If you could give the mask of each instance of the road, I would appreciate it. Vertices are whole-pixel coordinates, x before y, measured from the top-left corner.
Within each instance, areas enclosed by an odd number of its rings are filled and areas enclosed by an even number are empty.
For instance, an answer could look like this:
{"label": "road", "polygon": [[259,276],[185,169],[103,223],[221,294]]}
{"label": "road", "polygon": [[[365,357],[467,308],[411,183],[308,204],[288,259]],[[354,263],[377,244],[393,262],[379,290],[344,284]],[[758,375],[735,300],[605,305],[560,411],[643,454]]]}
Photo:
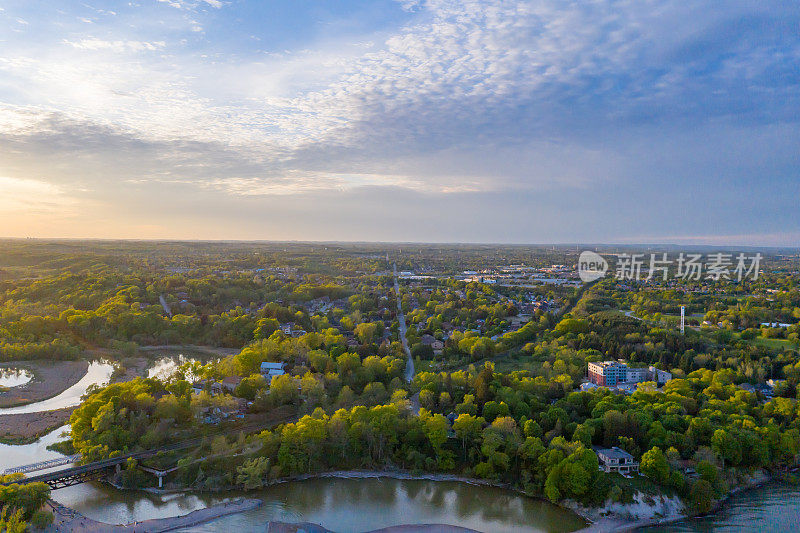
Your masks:
{"label": "road", "polygon": [[402,346],[407,358],[407,363],[405,373],[405,378],[407,382],[412,382],[415,373],[414,364],[406,336],[407,327],[402,309],[400,293],[396,267],[396,263],[393,263],[394,286],[397,302],[398,311],[399,333]]}
{"label": "road", "polygon": [[159,301],[161,304],[165,312],[169,317],[170,318],[172,318],[172,313],[170,308],[163,294],[162,294],[160,295],[159,296]]}
{"label": "road", "polygon": [[627,311],[623,311],[623,313],[625,316],[633,318],[640,321],[642,320],[640,317],[633,315],[633,311],[631,310],[625,310]]}

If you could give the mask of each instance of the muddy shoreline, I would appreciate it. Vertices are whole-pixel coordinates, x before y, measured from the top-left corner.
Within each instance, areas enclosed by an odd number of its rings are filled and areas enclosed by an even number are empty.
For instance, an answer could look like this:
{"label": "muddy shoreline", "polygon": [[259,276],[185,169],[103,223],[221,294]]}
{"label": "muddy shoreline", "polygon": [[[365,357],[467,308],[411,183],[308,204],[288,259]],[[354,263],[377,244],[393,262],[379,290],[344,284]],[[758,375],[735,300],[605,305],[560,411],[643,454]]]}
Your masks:
{"label": "muddy shoreline", "polygon": [[23,413],[0,415],[0,442],[17,445],[28,444],[64,425],[68,422],[74,407],[67,407],[61,409],[31,413]]}
{"label": "muddy shoreline", "polygon": [[0,408],[17,407],[53,398],[75,384],[86,375],[89,367],[89,361],[16,361],[0,363],[1,368],[23,368],[34,374],[34,378],[29,382],[23,385],[6,389],[0,392]]}
{"label": "muddy shoreline", "polygon": [[47,505],[55,517],[54,523],[43,531],[47,533],[67,533],[71,532],[84,533],[158,533],[196,526],[221,517],[254,509],[262,505],[263,501],[256,499],[246,499],[242,498],[193,511],[185,515],[174,517],[146,520],[123,525],[108,524],[91,519],[82,515],[76,511],[50,500]]}

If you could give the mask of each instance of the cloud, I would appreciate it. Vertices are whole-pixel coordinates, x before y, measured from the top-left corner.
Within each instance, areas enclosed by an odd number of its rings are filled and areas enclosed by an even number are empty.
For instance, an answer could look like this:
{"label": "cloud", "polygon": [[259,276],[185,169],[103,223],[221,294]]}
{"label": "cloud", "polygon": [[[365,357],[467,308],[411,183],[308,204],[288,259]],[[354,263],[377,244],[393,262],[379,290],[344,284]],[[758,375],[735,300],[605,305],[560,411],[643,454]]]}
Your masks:
{"label": "cloud", "polygon": [[[712,215],[693,214],[696,226],[732,219],[732,207],[747,209],[736,197],[759,198],[773,209],[785,209],[784,201],[753,195],[754,182],[795,190],[800,162],[791,141],[800,135],[800,14],[785,3],[733,1],[723,11],[712,3],[671,0],[582,2],[486,0],[400,1],[404,22],[377,34],[331,38],[289,50],[248,38],[251,48],[230,47],[205,35],[230,35],[236,28],[220,27],[222,15],[241,6],[214,1],[159,0],[174,18],[119,14],[89,35],[78,29],[58,36],[60,46],[12,46],[0,61],[0,174],[79,187],[84,198],[111,204],[115,190],[196,191],[199,198],[224,198],[233,205],[269,204],[276,197],[320,209],[316,202],[342,201],[362,220],[380,211],[356,202],[415,202],[416,208],[402,207],[408,217],[430,208],[459,222],[442,226],[454,233],[477,224],[502,230],[486,220],[471,222],[462,214],[482,209],[502,220],[509,211],[552,232],[573,220],[595,219],[604,212],[586,201],[601,198],[619,213],[626,205],[606,191],[615,190],[625,202],[656,203],[638,214],[655,214],[662,225],[690,206],[700,209],[718,199]],[[512,200],[546,198],[555,206],[534,202],[539,214],[529,214]],[[772,213],[763,220],[788,226],[799,225],[795,214]],[[629,218],[618,214],[627,224],[600,224],[609,235],[624,236]],[[664,230],[664,235],[719,233],[688,228]],[[767,227],[752,232],[740,227],[732,235],[772,234]],[[440,208],[452,197],[458,208]],[[225,10],[212,17],[206,7]],[[760,212],[754,209],[746,218],[758,219]]]}
{"label": "cloud", "polygon": [[202,0],[198,1],[184,0],[157,0],[158,2],[167,4],[172,7],[180,9],[194,9],[201,5],[207,5],[214,8],[219,9],[223,7],[226,3],[219,0]]}
{"label": "cloud", "polygon": [[163,41],[148,42],[144,41],[109,41],[93,38],[86,38],[76,41],[64,40],[64,43],[77,49],[86,50],[109,50],[118,53],[129,51],[155,51],[164,48],[167,44]]}

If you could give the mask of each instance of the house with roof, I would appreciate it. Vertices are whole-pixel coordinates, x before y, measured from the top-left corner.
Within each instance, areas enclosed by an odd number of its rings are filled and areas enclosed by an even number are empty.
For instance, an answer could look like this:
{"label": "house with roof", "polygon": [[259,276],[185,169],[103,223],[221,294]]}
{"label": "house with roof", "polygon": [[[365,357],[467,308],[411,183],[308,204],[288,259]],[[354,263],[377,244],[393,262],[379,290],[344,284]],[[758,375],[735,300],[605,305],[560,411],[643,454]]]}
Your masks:
{"label": "house with roof", "polygon": [[600,468],[607,473],[616,472],[622,474],[628,474],[634,472],[638,472],[639,468],[639,464],[630,453],[617,447],[613,447],[606,449],[601,449],[596,451],[600,464]]}
{"label": "house with roof", "polygon": [[236,387],[240,384],[243,378],[240,376],[228,376],[223,379],[221,383],[222,389],[228,392],[232,393]]}
{"label": "house with roof", "polygon": [[260,371],[262,375],[265,379],[268,385],[269,385],[274,377],[286,374],[285,367],[285,363],[281,362],[265,362],[267,361],[261,363],[260,367]]}
{"label": "house with roof", "polygon": [[208,392],[212,395],[222,394],[222,386],[220,383],[210,379],[206,379],[192,383],[192,390],[193,394],[199,395],[203,392]]}

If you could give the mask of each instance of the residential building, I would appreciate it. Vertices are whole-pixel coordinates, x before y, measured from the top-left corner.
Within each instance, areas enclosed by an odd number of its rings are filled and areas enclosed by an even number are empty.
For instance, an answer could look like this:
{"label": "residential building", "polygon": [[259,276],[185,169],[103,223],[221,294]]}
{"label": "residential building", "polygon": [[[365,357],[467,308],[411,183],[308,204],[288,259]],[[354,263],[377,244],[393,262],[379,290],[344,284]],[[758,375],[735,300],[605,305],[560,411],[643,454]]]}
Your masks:
{"label": "residential building", "polygon": [[649,380],[655,382],[659,386],[664,384],[668,381],[672,379],[672,375],[670,372],[658,369],[653,366],[649,366],[650,375]]}
{"label": "residential building", "polygon": [[615,361],[605,361],[601,362],[593,362],[588,364],[588,373],[589,381],[595,385],[608,386],[612,387],[626,380],[627,376],[627,365]]}
{"label": "residential building", "polygon": [[260,368],[261,374],[265,379],[268,385],[269,385],[274,377],[285,374],[285,363],[279,362],[262,362]]}
{"label": "residential building", "polygon": [[639,464],[631,454],[617,447],[607,449],[601,449],[596,452],[600,463],[600,467],[607,473],[616,472],[623,474],[627,474],[633,472],[638,472],[639,468]]}
{"label": "residential building", "polygon": [[239,376],[228,376],[223,379],[221,383],[223,389],[228,392],[232,392],[241,382],[243,378]]}
{"label": "residential building", "polygon": [[222,394],[222,385],[218,382],[208,379],[195,382],[192,385],[192,392],[195,394],[200,394],[205,391],[210,393],[212,395]]}
{"label": "residential building", "polygon": [[650,374],[649,369],[645,368],[634,368],[626,366],[626,378],[623,380],[628,383],[638,383],[646,381],[649,381]]}
{"label": "residential building", "polygon": [[649,368],[639,367],[630,367],[625,363],[617,361],[604,361],[602,362],[594,362],[588,364],[588,378],[590,382],[596,385],[611,387],[615,387],[621,384],[633,384],[648,381],[654,381],[658,385],[662,385],[672,378],[671,372],[660,370],[651,365]]}
{"label": "residential building", "polygon": [[786,381],[785,379],[770,379],[766,381],[766,384],[771,388],[773,388],[778,385]]}

